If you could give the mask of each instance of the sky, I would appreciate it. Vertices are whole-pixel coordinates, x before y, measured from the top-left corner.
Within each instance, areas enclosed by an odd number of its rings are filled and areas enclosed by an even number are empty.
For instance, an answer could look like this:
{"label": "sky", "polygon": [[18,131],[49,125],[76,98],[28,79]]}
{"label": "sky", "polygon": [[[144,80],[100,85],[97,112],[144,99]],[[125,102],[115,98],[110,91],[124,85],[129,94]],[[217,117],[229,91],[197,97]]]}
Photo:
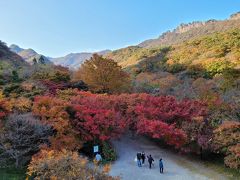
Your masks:
{"label": "sky", "polygon": [[125,47],[131,45],[135,45],[147,39],[156,38],[162,33],[168,30],[171,30],[181,23],[186,23],[198,20],[219,19],[225,19],[234,13],[240,11],[240,0],[146,0],[37,0],[0,0],[0,40],[8,44],[16,44],[24,48],[31,48],[44,55],[52,57],[60,57],[72,52],[93,52],[108,49],[112,50]]}

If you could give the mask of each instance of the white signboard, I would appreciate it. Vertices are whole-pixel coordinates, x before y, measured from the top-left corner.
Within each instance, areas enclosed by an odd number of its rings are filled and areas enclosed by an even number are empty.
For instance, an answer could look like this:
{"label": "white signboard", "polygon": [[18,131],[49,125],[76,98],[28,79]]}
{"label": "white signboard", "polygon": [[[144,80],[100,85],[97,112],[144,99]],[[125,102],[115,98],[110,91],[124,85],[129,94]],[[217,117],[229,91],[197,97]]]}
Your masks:
{"label": "white signboard", "polygon": [[99,152],[99,146],[97,145],[93,147],[93,152],[95,153]]}

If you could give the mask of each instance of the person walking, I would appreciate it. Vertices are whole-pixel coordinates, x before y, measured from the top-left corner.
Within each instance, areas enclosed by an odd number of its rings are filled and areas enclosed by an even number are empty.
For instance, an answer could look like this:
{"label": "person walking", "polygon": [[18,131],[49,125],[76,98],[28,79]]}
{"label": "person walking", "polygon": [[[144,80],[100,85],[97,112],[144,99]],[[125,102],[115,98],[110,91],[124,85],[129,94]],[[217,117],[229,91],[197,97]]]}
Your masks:
{"label": "person walking", "polygon": [[159,163],[160,173],[163,173],[163,165],[162,158],[160,158]]}
{"label": "person walking", "polygon": [[148,157],[149,167],[151,169],[154,159],[152,158],[151,154],[148,156],[146,157]]}
{"label": "person walking", "polygon": [[137,161],[138,167],[141,167],[142,166],[141,161],[141,153],[139,151],[137,154]]}
{"label": "person walking", "polygon": [[102,161],[102,157],[98,152],[95,157],[95,159],[98,165],[100,164],[100,161]]}
{"label": "person walking", "polygon": [[144,152],[143,151],[141,155],[142,163],[143,165],[145,162],[146,157]]}

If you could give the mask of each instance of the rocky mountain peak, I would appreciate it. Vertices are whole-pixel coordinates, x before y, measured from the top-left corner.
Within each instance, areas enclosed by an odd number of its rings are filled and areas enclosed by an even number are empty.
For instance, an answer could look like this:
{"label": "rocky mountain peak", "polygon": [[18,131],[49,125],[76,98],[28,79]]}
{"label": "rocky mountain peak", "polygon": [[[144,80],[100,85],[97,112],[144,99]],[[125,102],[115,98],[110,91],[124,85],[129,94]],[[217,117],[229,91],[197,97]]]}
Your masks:
{"label": "rocky mountain peak", "polygon": [[22,51],[22,50],[24,50],[17,45],[13,44],[9,46],[10,50],[16,53],[18,53]]}
{"label": "rocky mountain peak", "polygon": [[197,28],[205,25],[206,23],[207,22],[196,21],[195,22],[187,23],[188,24],[183,23],[178,26],[174,31],[176,33],[183,33],[188,31],[192,29],[193,28]]}

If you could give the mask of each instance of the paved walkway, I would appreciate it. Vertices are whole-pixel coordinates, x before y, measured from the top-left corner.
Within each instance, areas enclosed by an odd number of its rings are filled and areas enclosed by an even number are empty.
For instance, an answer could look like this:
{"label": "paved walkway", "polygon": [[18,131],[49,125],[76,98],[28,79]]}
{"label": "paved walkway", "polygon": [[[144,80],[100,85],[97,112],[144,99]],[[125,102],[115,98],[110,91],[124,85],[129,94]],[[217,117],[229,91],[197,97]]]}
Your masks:
{"label": "paved walkway", "polygon": [[[224,180],[228,178],[223,175],[219,174],[215,171],[206,167],[199,162],[191,161],[180,155],[172,153],[166,150],[161,148],[154,143],[143,137],[139,137],[132,139],[126,135],[121,140],[115,141],[113,143],[118,153],[119,158],[112,166],[111,170],[110,175],[116,176],[120,176],[124,180],[178,180]],[[149,169],[147,163],[142,167],[138,168],[134,159],[138,151],[144,151],[146,155],[151,154],[155,161],[155,166],[153,169]],[[164,165],[164,174],[160,174],[158,166],[158,161],[160,157],[163,159]]]}

